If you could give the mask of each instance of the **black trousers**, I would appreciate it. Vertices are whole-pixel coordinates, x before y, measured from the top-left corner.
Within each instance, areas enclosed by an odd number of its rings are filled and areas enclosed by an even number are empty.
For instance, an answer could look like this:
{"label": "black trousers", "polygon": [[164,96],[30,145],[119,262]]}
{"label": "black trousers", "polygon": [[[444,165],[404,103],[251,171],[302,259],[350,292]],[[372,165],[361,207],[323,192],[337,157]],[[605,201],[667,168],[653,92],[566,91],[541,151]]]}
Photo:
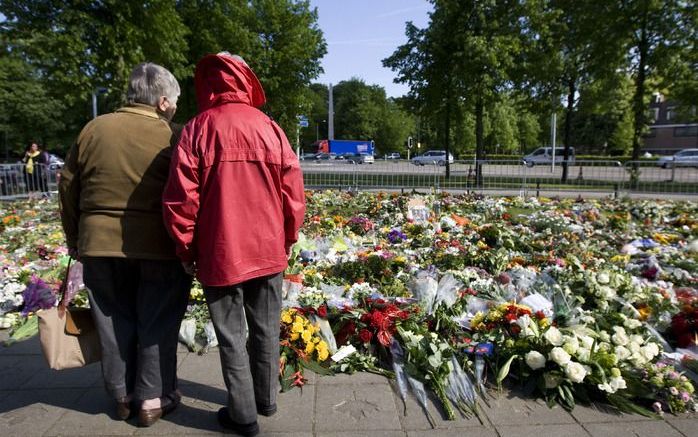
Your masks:
{"label": "black trousers", "polygon": [[[230,416],[235,422],[244,424],[257,421],[257,408],[264,410],[276,405],[276,399],[279,388],[279,347],[282,274],[278,274],[252,279],[243,283],[224,287],[204,287],[204,292],[219,344],[219,349],[223,375],[228,392],[228,405]],[[246,340],[246,322],[249,329],[249,340]]]}
{"label": "black trousers", "polygon": [[187,306],[192,279],[177,260],[150,260],[103,257],[83,257],[84,273],[84,282],[89,291],[90,303],[102,346],[102,370],[107,390],[116,400],[132,393],[136,399],[144,400],[165,396],[177,389],[177,345],[179,328]]}

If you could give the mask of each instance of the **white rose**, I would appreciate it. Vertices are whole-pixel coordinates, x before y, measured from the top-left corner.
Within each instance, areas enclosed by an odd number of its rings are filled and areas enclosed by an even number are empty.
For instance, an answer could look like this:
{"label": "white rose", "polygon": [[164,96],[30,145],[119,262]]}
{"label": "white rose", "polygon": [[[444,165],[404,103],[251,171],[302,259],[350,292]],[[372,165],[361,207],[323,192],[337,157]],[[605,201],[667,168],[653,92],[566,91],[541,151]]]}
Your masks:
{"label": "white rose", "polygon": [[640,354],[649,361],[651,360],[659,354],[659,348],[657,344],[655,343],[649,343],[640,348]]}
{"label": "white rose", "polygon": [[545,339],[553,346],[561,346],[563,343],[563,336],[561,332],[555,327],[550,327],[544,334]]}
{"label": "white rose", "polygon": [[572,336],[574,337],[566,337],[565,342],[563,346],[563,349],[571,355],[577,354],[576,353],[579,348],[579,342],[576,337]]}
{"label": "white rose", "polygon": [[612,299],[616,296],[616,292],[611,287],[607,286],[603,286],[599,287],[598,292],[597,294],[602,298],[608,300]]}
{"label": "white rose", "polygon": [[624,330],[617,330],[616,333],[611,336],[611,339],[615,345],[624,346],[629,343],[629,339],[627,335]]}
{"label": "white rose", "polygon": [[550,353],[549,358],[558,364],[558,365],[563,366],[570,362],[571,357],[563,348],[559,347],[554,347]]}
{"label": "white rose", "polygon": [[626,381],[620,376],[616,377],[612,377],[609,381],[609,383],[614,390],[614,392],[620,389],[625,389],[627,388]]}
{"label": "white rose", "polygon": [[628,351],[629,349],[632,354],[638,354],[640,353],[641,345],[635,342],[629,342],[627,345]]}
{"label": "white rose", "polygon": [[604,330],[603,330],[599,332],[599,339],[606,342],[610,342],[611,341],[610,336],[608,332]]}
{"label": "white rose", "polygon": [[526,363],[531,369],[536,370],[545,367],[546,359],[542,354],[536,351],[531,351],[526,354],[525,359]]}
{"label": "white rose", "polygon": [[642,322],[641,322],[636,319],[628,318],[624,323],[625,327],[629,329],[636,329],[642,326]]}
{"label": "white rose", "polygon": [[577,357],[580,361],[584,362],[588,362],[590,359],[590,350],[582,347],[580,347],[577,351]]}
{"label": "white rose", "polygon": [[636,343],[641,345],[643,344],[645,340],[644,339],[641,335],[634,334],[629,337],[631,343]]}
{"label": "white rose", "polygon": [[592,348],[594,344],[594,340],[592,337],[588,336],[581,336],[579,339],[583,347],[587,349],[591,349]]}
{"label": "white rose", "polygon": [[626,348],[622,346],[619,346],[615,347],[614,352],[617,357],[619,361],[623,361],[627,359],[632,355],[630,351]]}
{"label": "white rose", "polygon": [[574,362],[568,362],[565,367],[565,374],[569,380],[575,383],[581,383],[584,379],[587,374],[587,370],[581,364]]}
{"label": "white rose", "polygon": [[604,285],[609,283],[610,282],[610,278],[607,272],[601,272],[596,275],[596,281],[600,284]]}
{"label": "white rose", "polygon": [[562,379],[558,376],[550,373],[545,373],[544,376],[545,389],[551,389],[556,387],[560,384],[561,380]]}

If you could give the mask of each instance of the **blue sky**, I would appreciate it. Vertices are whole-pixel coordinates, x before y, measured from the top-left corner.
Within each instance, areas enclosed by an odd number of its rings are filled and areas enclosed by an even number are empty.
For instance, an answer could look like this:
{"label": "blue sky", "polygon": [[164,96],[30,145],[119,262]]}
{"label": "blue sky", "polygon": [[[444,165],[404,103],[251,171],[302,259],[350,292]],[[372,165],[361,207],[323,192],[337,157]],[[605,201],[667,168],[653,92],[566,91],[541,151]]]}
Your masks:
{"label": "blue sky", "polygon": [[375,84],[384,87],[388,96],[395,97],[407,94],[408,86],[393,83],[394,73],[389,69],[383,67],[381,61],[392,54],[396,47],[406,42],[405,31],[405,22],[411,21],[420,28],[426,27],[431,6],[426,0],[311,0],[311,7],[317,7],[319,18],[318,22],[327,43],[327,53],[321,61],[324,72],[316,81],[327,84],[358,77],[371,85]]}

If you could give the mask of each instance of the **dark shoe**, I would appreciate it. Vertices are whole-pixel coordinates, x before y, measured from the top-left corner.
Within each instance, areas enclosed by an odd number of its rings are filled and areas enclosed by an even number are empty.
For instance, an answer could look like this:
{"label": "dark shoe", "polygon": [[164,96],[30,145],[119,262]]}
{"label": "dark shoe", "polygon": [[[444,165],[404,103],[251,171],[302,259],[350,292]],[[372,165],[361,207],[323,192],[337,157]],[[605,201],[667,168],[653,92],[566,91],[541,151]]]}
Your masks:
{"label": "dark shoe", "polygon": [[267,417],[273,416],[277,411],[277,407],[275,403],[269,406],[263,406],[258,404],[257,407],[257,413],[260,415]]}
{"label": "dark shoe", "polygon": [[126,420],[132,417],[133,410],[132,409],[131,401],[126,401],[127,398],[121,398],[116,400],[116,415],[118,419],[122,420]]}
{"label": "dark shoe", "polygon": [[138,425],[142,427],[150,427],[160,419],[176,409],[179,403],[171,401],[160,408],[146,410],[142,409],[139,412]]}
{"label": "dark shoe", "polygon": [[259,427],[257,421],[247,424],[239,424],[233,421],[228,413],[227,407],[224,407],[218,410],[217,417],[218,421],[222,427],[231,430],[236,434],[247,437],[251,437],[256,436],[259,432]]}

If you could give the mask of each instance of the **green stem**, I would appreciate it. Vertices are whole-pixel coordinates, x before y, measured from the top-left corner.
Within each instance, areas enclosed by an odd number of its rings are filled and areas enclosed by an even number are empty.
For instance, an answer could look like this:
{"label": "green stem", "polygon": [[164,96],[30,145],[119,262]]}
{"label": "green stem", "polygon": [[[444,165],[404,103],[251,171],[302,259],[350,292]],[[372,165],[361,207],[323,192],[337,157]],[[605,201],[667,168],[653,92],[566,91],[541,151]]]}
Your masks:
{"label": "green stem", "polygon": [[445,412],[448,420],[455,420],[455,413],[445,393],[445,390],[441,383],[434,382],[432,386],[437,396],[441,402]]}

